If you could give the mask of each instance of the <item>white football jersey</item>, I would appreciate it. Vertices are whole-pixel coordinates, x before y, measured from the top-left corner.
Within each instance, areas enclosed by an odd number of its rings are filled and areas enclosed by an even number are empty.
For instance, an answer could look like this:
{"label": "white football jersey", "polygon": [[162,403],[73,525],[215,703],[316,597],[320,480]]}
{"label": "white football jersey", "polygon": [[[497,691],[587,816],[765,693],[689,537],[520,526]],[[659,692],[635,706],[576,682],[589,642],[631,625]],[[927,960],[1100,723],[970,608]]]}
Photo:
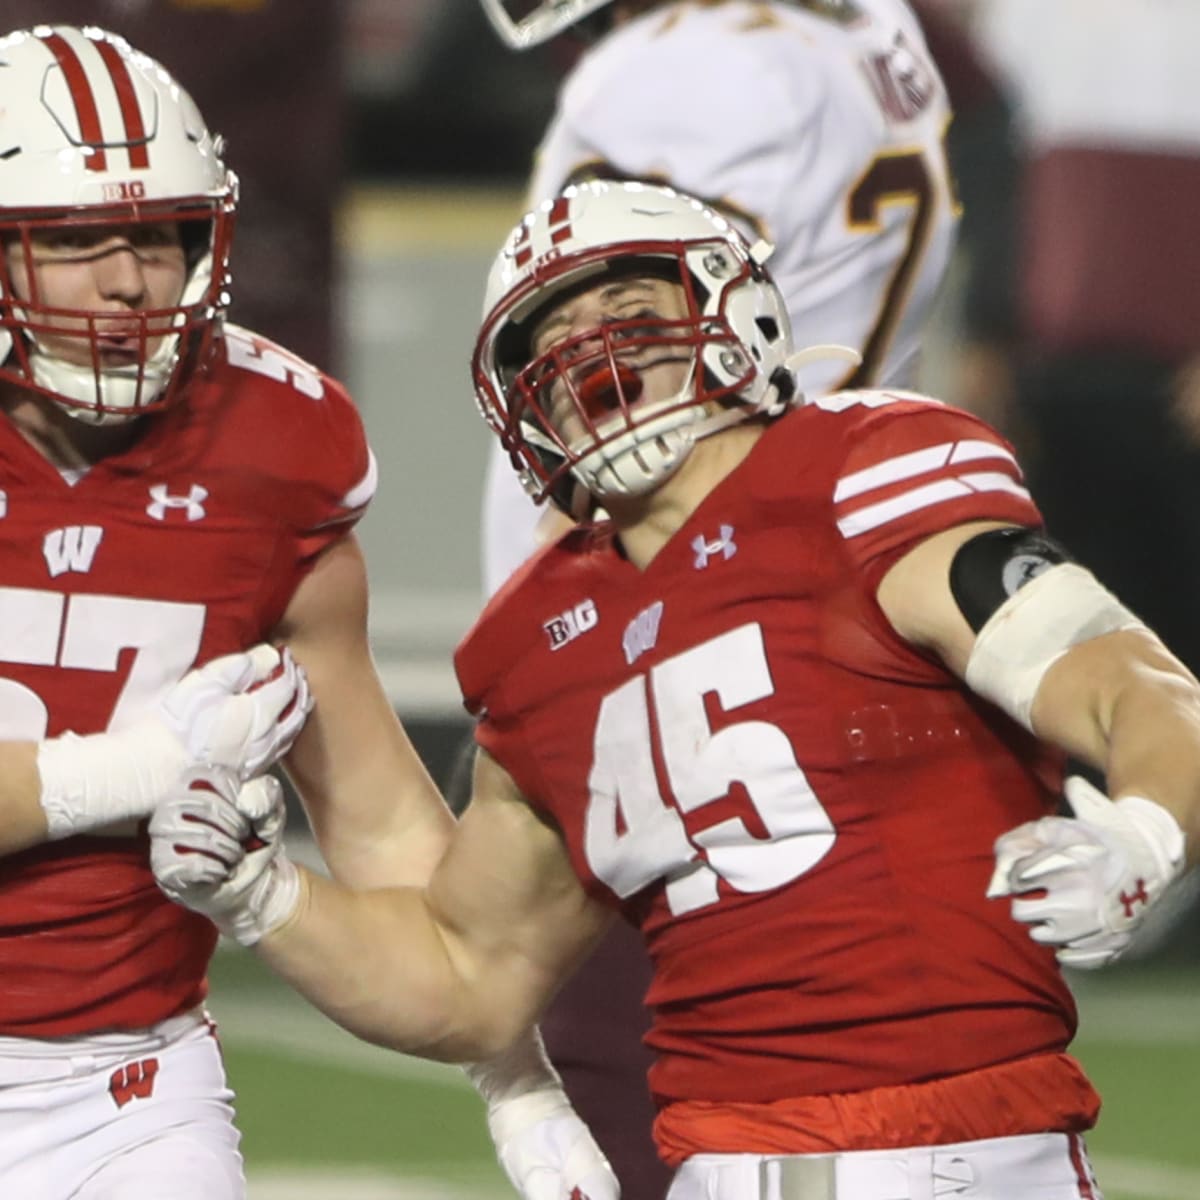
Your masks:
{"label": "white football jersey", "polygon": [[[614,30],[581,59],[562,87],[557,110],[538,152],[529,198],[530,206],[580,179],[598,176],[654,179],[700,197],[734,217],[752,240],[762,236],[776,247],[768,266],[786,298],[796,347],[839,342],[864,355],[857,371],[835,357],[812,362],[800,370],[800,387],[809,397],[851,386],[912,386],[916,372],[921,332],[951,252],[958,211],[943,149],[950,113],[944,86],[929,57],[918,22],[903,0],[727,0],[716,4],[676,3],[657,8]],[[498,443],[494,448],[484,505],[484,581],[489,595],[532,549],[535,518]]]}

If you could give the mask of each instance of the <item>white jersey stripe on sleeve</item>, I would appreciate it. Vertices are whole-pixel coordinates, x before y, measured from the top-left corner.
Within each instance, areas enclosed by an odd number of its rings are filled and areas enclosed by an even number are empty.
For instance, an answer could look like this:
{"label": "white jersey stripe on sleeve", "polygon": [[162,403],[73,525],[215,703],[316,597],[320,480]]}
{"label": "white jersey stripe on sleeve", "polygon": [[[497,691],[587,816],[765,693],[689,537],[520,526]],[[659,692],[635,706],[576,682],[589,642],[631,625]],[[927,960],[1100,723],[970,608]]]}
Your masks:
{"label": "white jersey stripe on sleeve", "polygon": [[903,454],[845,476],[838,480],[834,493],[834,502],[837,503],[868,491],[933,470],[947,463],[955,443],[946,443]]}
{"label": "white jersey stripe on sleeve", "polygon": [[950,463],[960,463],[990,458],[1001,458],[1016,466],[1016,459],[1012,453],[994,442],[978,439],[970,439],[957,442],[950,458]]}
{"label": "white jersey stripe on sleeve", "polygon": [[975,491],[983,492],[988,491],[1006,491],[1027,500],[1032,499],[1027,489],[1009,475],[1001,472],[984,472],[980,473],[969,473],[959,477]]}
{"label": "white jersey stripe on sleeve", "polygon": [[958,479],[943,479],[913,489],[881,502],[863,507],[838,520],[837,525],[844,538],[849,539],[901,518],[926,507],[979,492],[1005,491],[1029,500],[1029,492],[1010,476],[998,473],[973,473]]}
{"label": "white jersey stripe on sleeve", "polygon": [[340,502],[341,506],[346,509],[357,509],[368,503],[374,495],[377,487],[378,479],[378,472],[377,461],[372,451],[368,446],[368,463],[363,476],[342,498]]}
{"label": "white jersey stripe on sleeve", "polygon": [[953,478],[934,482],[901,494],[885,501],[863,507],[838,520],[838,527],[844,538],[851,538],[918,510],[939,503],[971,494],[971,489],[965,484]]}
{"label": "white jersey stripe on sleeve", "polygon": [[947,442],[893,457],[877,464],[842,477],[835,486],[834,499],[835,503],[852,498],[856,495],[934,470],[942,466],[993,458],[1002,459],[1016,466],[1016,461],[1012,454],[996,443],[979,439],[969,439],[957,442]]}

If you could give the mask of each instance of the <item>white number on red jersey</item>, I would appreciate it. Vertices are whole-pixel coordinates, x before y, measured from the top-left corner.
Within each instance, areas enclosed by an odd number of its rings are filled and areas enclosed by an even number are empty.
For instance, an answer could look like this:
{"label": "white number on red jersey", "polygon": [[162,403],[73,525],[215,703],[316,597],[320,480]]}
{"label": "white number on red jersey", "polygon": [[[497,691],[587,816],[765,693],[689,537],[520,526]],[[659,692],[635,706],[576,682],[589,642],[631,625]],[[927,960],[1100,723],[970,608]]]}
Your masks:
{"label": "white number on red jersey", "polygon": [[[585,854],[592,872],[622,899],[663,877],[670,911],[678,915],[717,902],[719,879],[741,893],[753,893],[778,888],[808,871],[830,851],[837,834],[796,759],[791,744],[781,729],[764,721],[742,721],[713,732],[705,713],[705,696],[713,693],[726,713],[774,694],[761,627],[749,623],[673,657],[605,696],[597,719],[584,840]],[[682,817],[726,796],[734,783],[741,784],[768,836],[756,838],[741,819],[731,818],[689,833]],[[657,748],[672,802],[665,800],[658,785],[655,762]]]}
{"label": "white number on red jersey", "polygon": [[248,336],[240,336],[227,326],[225,333],[226,352],[229,363],[235,367],[256,373],[279,382],[290,382],[294,388],[312,399],[320,399],[324,394],[324,386],[320,377],[310,365],[274,347],[258,344]]}
{"label": "white number on red jersey", "polygon": [[[117,730],[131,723],[188,671],[199,650],[205,619],[204,605],[106,595],[70,595],[47,590],[1,587],[0,592],[0,672],[4,663],[36,665],[114,673],[119,668],[122,650],[134,650],[133,660],[107,727]],[[0,740],[38,740],[46,735],[49,708],[34,690],[13,680],[0,678]]]}

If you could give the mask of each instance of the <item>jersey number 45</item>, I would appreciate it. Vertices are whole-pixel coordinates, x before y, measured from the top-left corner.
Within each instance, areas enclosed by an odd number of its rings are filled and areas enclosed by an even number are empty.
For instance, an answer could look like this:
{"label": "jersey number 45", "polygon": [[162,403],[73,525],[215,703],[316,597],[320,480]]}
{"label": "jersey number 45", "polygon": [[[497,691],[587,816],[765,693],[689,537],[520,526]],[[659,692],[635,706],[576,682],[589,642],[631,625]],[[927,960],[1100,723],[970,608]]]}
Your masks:
{"label": "jersey number 45", "polygon": [[[662,878],[670,911],[676,916],[717,902],[721,879],[737,892],[756,893],[778,888],[808,871],[830,851],[836,836],[834,827],[797,762],[788,736],[778,727],[756,719],[728,725],[714,733],[705,712],[705,696],[712,693],[726,713],[774,694],[761,627],[754,622],[729,631],[659,664],[604,697],[596,724],[583,847],[592,873],[623,899]],[[741,783],[767,836],[755,836],[740,817],[723,820],[689,834],[683,817],[725,797],[734,783]],[[658,783],[657,755],[673,802],[665,801]]]}

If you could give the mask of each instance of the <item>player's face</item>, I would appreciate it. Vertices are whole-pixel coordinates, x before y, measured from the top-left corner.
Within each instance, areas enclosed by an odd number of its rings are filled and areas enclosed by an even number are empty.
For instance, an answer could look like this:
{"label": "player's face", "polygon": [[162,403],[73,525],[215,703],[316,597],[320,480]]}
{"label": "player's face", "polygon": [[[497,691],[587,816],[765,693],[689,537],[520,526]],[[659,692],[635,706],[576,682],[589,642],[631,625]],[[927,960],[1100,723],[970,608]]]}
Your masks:
{"label": "player's face", "polygon": [[534,361],[554,352],[554,366],[547,407],[551,421],[568,445],[603,422],[605,415],[622,407],[634,412],[678,395],[686,386],[694,369],[695,356],[691,345],[672,344],[672,328],[660,323],[683,321],[689,314],[683,285],[651,274],[606,281],[568,296],[548,309],[532,329],[531,349]]}
{"label": "player's face", "polygon": [[[179,303],[187,280],[187,263],[178,222],[166,221],[142,224],[57,226],[36,230],[31,235],[29,256],[17,240],[5,246],[8,274],[18,298],[28,300],[40,310],[55,310],[38,319],[37,337],[45,352],[75,365],[118,367],[135,363],[151,355],[171,329],[167,317],[145,321],[136,315],[171,308]],[[88,317],[89,313],[95,330],[95,364]]]}

